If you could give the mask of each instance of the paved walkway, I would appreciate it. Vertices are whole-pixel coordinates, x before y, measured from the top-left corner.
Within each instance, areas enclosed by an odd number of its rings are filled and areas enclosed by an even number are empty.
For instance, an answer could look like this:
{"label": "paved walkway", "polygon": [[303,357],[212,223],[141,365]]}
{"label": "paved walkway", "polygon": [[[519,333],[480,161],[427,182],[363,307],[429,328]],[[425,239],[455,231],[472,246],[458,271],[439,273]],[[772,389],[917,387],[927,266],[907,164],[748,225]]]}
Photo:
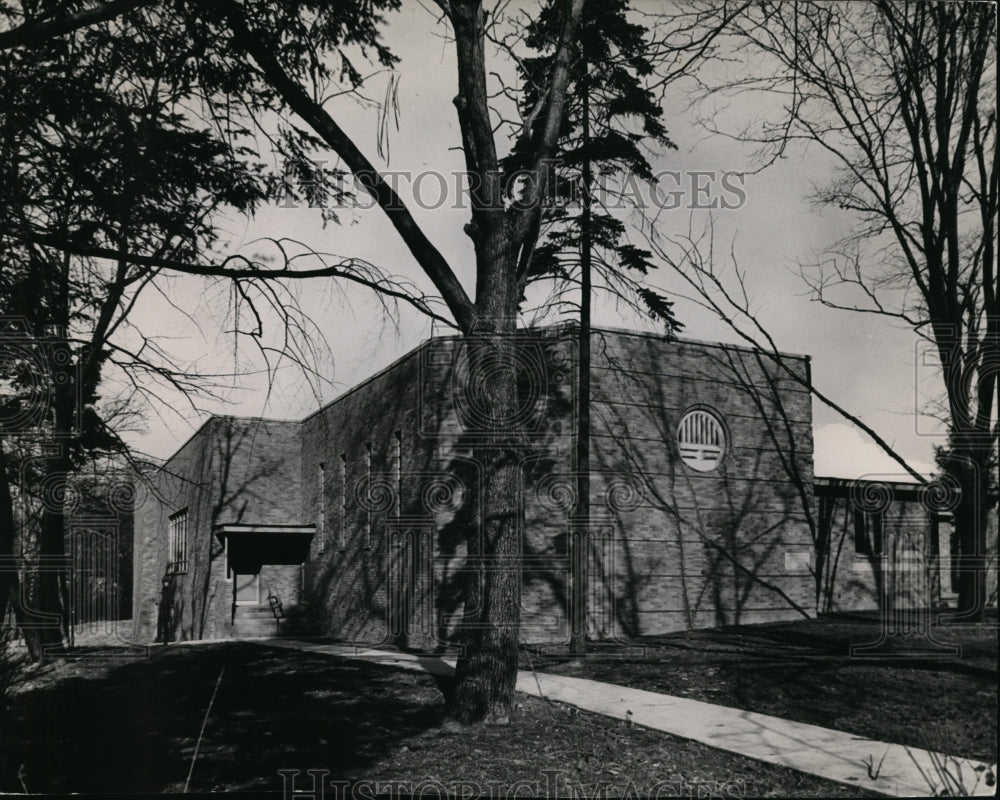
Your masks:
{"label": "paved walkway", "polygon": [[[950,795],[994,796],[995,788],[985,784],[983,766],[995,776],[997,767],[906,746],[879,742],[840,731],[678,697],[577,678],[522,671],[518,673],[517,690],[618,719],[630,718],[633,723],[759,760],[791,768],[848,785],[860,786],[886,795],[904,797],[937,795],[950,775],[957,776],[966,790],[962,793],[953,782],[947,786]],[[452,674],[455,661],[391,651],[281,639],[256,640],[259,644],[379,663],[404,669],[425,671],[434,674]]]}

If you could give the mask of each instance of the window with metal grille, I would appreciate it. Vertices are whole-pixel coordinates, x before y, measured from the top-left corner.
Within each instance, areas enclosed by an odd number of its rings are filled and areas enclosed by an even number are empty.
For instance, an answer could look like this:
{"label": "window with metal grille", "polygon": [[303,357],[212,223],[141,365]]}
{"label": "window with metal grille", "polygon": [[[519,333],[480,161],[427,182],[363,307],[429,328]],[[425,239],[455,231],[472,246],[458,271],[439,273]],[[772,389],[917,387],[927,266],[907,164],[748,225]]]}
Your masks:
{"label": "window with metal grille", "polygon": [[883,554],[883,515],[882,511],[868,512],[858,509],[854,509],[854,532],[855,554],[869,556]]}
{"label": "window with metal grille", "polygon": [[725,430],[720,420],[711,412],[701,409],[693,409],[683,416],[678,427],[677,441],[681,459],[688,466],[697,471],[708,472],[719,466],[725,454],[727,443]]}
{"label": "window with metal grille", "polygon": [[170,516],[168,522],[168,559],[167,572],[186,572],[188,567],[187,560],[187,509],[183,509]]}

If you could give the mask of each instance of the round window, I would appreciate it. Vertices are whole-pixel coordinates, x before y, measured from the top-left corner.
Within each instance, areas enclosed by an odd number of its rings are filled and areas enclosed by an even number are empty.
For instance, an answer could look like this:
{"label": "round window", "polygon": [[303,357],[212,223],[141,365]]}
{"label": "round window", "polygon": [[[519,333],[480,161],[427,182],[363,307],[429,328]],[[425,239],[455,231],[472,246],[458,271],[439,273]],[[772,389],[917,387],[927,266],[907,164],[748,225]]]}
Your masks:
{"label": "round window", "polygon": [[700,408],[687,412],[680,421],[677,432],[677,441],[681,459],[686,465],[699,472],[708,472],[719,466],[726,452],[727,440],[725,428],[719,418],[711,412]]}

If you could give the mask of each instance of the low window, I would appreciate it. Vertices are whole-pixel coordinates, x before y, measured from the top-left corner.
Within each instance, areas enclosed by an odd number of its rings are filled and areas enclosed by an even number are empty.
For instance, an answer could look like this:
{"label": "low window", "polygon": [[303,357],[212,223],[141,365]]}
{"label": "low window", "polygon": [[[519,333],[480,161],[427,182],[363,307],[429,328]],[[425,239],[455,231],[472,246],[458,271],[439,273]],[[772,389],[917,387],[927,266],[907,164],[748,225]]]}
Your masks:
{"label": "low window", "polygon": [[177,573],[187,571],[188,548],[187,535],[187,508],[170,516],[168,523],[168,560],[167,571]]}

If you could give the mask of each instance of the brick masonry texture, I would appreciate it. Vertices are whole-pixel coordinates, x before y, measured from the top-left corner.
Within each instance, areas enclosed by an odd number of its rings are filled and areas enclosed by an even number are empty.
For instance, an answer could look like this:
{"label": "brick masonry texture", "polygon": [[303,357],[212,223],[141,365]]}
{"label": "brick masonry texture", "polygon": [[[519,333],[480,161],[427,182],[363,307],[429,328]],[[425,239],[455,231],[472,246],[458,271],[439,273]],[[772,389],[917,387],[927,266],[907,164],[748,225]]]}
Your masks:
{"label": "brick masonry texture", "polygon": [[[569,636],[570,548],[584,541],[588,551],[586,624],[590,635],[601,638],[646,635],[686,628],[784,619],[817,613],[818,587],[808,358],[788,355],[780,361],[735,347],[608,330],[593,331],[590,523],[585,541],[573,516],[575,490],[576,329],[565,326],[522,333],[518,354],[523,402],[518,416],[531,446],[524,464],[522,635],[526,641],[565,642]],[[465,559],[467,539],[478,534],[475,498],[482,386],[468,381],[470,349],[459,338],[439,338],[426,343],[299,423],[213,417],[162,467],[153,496],[136,511],[134,607],[138,637],[182,639],[237,634],[222,546],[212,532],[217,524],[316,525],[303,567],[263,567],[262,577],[291,608],[306,609],[317,631],[351,641],[429,646],[455,637],[463,618],[463,584],[472,576]],[[682,461],[676,433],[682,416],[691,409],[708,410],[722,422],[727,450],[716,469],[699,473]],[[168,518],[185,507],[188,512],[188,569],[165,584]],[[875,607],[876,582],[869,573],[851,572],[857,589],[836,588],[842,607]]]}
{"label": "brick masonry texture", "polygon": [[[300,424],[293,422],[213,417],[157,472],[153,488],[135,511],[134,586],[133,602],[136,637],[141,640],[163,639],[178,640],[221,637],[232,634],[232,583],[226,580],[225,552],[213,529],[221,524],[288,524],[297,522],[301,513],[301,488],[299,482]],[[167,578],[169,520],[172,515],[187,510],[187,569]]]}
{"label": "brick masonry texture", "polygon": [[[922,502],[913,484],[886,482],[880,485],[887,491],[882,502],[873,494],[866,499],[877,501],[872,505],[852,489],[851,482],[817,477],[818,494],[817,511],[817,607],[822,612],[856,611],[877,608],[890,615],[895,612],[955,608],[958,599],[952,581],[953,532],[952,519],[946,505]],[[987,521],[988,565],[986,577],[987,596],[995,599],[997,583],[997,514],[994,508]],[[873,515],[881,519],[881,551],[875,551],[872,524]],[[930,617],[918,615],[914,619],[921,620]],[[859,524],[863,526],[860,536],[857,530]]]}

